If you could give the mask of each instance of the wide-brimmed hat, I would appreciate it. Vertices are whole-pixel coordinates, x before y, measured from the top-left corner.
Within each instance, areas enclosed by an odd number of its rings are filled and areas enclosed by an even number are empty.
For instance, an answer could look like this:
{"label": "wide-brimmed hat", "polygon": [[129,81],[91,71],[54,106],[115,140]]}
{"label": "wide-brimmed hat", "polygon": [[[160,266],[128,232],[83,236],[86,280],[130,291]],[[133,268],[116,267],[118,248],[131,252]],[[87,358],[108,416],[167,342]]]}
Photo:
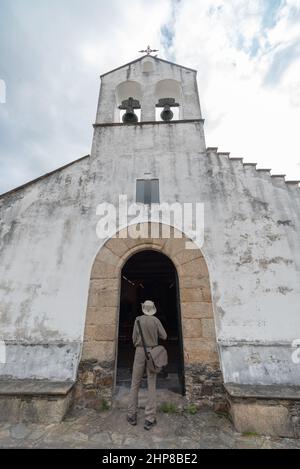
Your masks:
{"label": "wide-brimmed hat", "polygon": [[150,316],[155,314],[157,310],[156,309],[154,302],[150,300],[147,300],[143,303],[141,303],[143,313]]}

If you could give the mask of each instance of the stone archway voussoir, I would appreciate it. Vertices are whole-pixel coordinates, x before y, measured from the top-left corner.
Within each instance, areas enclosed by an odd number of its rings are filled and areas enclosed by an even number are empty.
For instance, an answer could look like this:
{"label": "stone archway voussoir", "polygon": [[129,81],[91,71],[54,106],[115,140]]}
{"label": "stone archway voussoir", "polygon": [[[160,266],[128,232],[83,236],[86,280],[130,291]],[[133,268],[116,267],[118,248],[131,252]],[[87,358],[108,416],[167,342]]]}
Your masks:
{"label": "stone archway voussoir", "polygon": [[182,265],[189,262],[194,261],[192,260],[203,258],[203,256],[200,250],[199,249],[195,250],[191,249],[188,249],[184,248],[186,249],[180,251],[176,254],[174,258],[178,261],[178,264]]}
{"label": "stone archway voussoir", "polygon": [[91,279],[114,279],[118,277],[118,272],[116,266],[103,262],[96,260],[94,263],[91,274]]}
{"label": "stone archway voussoir", "polygon": [[120,258],[121,258],[125,255],[128,250],[128,247],[124,240],[120,238],[110,238],[105,244],[106,247],[116,255]]}
{"label": "stone archway voussoir", "polygon": [[206,276],[208,277],[209,275],[205,259],[202,257],[198,257],[198,258],[182,264],[180,264],[179,270],[180,270],[179,274],[182,276],[191,277],[202,277]]}
{"label": "stone archway voussoir", "polygon": [[104,245],[100,251],[99,254],[99,256],[97,256],[97,260],[101,262],[106,263],[110,265],[115,266],[119,263],[120,256],[115,254],[105,245]]}

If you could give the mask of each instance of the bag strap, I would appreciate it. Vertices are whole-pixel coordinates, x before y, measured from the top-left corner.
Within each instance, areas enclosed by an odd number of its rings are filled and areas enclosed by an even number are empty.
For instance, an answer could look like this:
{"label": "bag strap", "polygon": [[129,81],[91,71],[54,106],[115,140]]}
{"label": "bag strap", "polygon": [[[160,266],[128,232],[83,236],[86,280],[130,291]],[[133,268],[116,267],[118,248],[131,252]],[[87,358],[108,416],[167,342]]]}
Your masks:
{"label": "bag strap", "polygon": [[149,353],[147,351],[145,342],[141,326],[140,322],[137,318],[137,321],[140,333],[142,340],[144,350],[145,354],[147,360],[149,360]]}

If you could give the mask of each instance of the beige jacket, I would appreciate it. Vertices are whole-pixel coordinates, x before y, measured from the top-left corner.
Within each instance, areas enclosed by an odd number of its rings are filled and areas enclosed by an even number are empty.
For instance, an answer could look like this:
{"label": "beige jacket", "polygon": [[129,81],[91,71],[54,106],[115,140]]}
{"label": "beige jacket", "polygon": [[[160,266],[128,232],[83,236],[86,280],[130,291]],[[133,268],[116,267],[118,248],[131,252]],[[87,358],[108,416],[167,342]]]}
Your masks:
{"label": "beige jacket", "polygon": [[132,337],[133,343],[135,347],[143,345],[138,326],[137,319],[139,319],[143,333],[144,339],[147,346],[152,347],[158,345],[158,337],[164,340],[167,338],[167,334],[159,319],[154,316],[148,316],[143,314],[143,315],[136,318],[134,325]]}

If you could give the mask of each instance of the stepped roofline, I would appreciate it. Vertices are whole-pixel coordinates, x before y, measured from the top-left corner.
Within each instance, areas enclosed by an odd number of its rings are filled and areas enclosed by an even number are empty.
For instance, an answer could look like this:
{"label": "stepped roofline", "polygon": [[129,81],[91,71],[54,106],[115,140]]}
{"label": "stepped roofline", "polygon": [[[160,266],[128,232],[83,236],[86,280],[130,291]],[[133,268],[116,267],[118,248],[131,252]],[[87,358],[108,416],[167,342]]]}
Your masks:
{"label": "stepped roofline", "polygon": [[158,61],[172,65],[182,69],[185,69],[192,72],[197,73],[197,70],[184,66],[175,63],[170,61],[146,54],[130,62],[120,66],[112,70],[100,75],[100,79],[101,78],[109,74],[121,69],[129,66],[133,64],[142,60],[147,57],[149,58],[150,57],[155,60]]}
{"label": "stepped roofline", "polygon": [[[255,171],[255,172],[259,173],[260,172],[265,172],[270,173],[272,169],[268,168],[257,168],[258,163],[250,162],[244,162],[242,157],[230,157],[230,152],[218,152],[218,147],[207,147],[206,150],[207,154],[214,154],[225,158],[229,161],[232,161],[241,163],[243,167],[253,167]],[[287,180],[285,179],[286,175],[284,174],[269,174],[270,178],[270,179],[281,178],[284,180],[285,184],[291,185],[295,185],[299,188],[300,180]]]}

